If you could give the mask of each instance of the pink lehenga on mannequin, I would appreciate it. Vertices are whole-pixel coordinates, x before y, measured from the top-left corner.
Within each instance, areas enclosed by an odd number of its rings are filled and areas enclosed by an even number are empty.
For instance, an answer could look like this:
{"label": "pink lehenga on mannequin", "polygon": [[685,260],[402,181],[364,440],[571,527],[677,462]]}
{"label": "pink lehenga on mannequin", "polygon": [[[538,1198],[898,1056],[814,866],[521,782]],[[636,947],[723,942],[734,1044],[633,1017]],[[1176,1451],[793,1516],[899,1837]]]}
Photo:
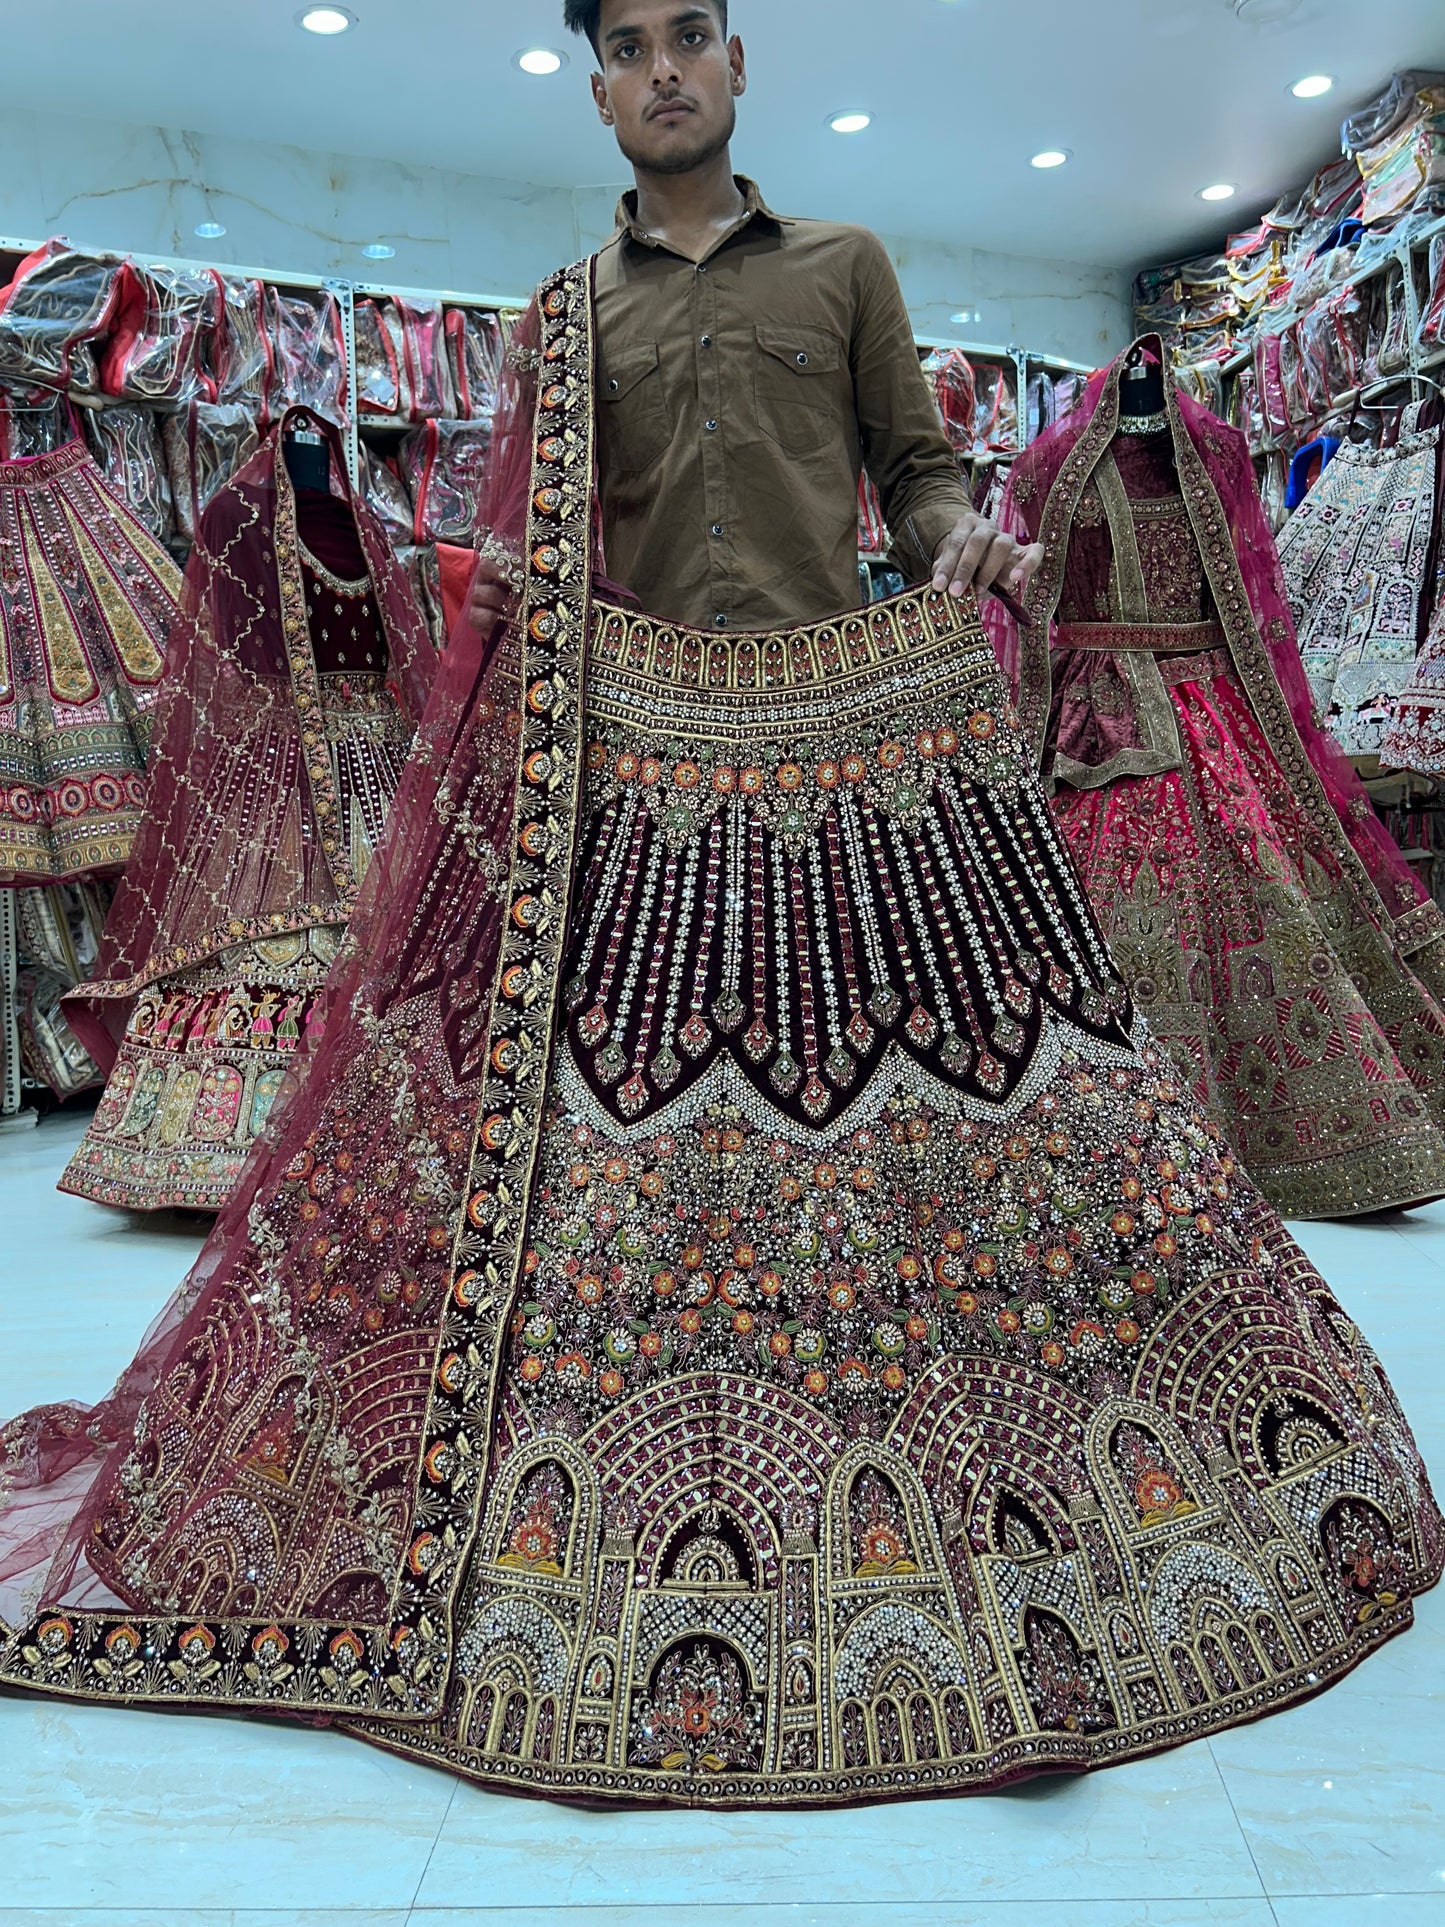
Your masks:
{"label": "pink lehenga on mannequin", "polygon": [[521,602],[487,657],[452,643],[329,989],[330,1014],[194,1271],[107,1402],[31,1412],[0,1433],[9,1495],[0,1512],[0,1680],[95,1702],[248,1709],[324,1721],[489,1786],[590,1801],[749,1807],[843,1803],[994,1786],[1039,1770],[1095,1766],[1175,1744],[1313,1694],[1410,1621],[1413,1596],[1440,1576],[1443,1526],[1405,1420],[1369,1348],[1136,1023],[1016,732],[1001,677],[971,605],[926,592],[769,635],[714,636],[624,609],[595,582],[592,285],[586,264],[555,275],[517,331],[494,437],[488,544],[517,558]]}
{"label": "pink lehenga on mannequin", "polygon": [[[430,685],[435,652],[382,532],[362,500],[346,485],[335,430],[297,409],[209,506],[197,533],[150,765],[150,799],[129,871],[109,916],[93,977],[63,1000],[68,1022],[109,1076],[99,1107],[62,1179],[63,1188],[114,1206],[219,1208],[228,1196],[316,1010],[362,876],[379,839]],[[294,487],[278,452],[300,424],[311,424],[330,448],[331,490]]]}
{"label": "pink lehenga on mannequin", "polygon": [[1183,395],[1166,388],[1165,414],[1132,422],[1118,411],[1122,356],[1091,383],[1078,409],[1024,452],[1013,468],[1004,513],[1024,539],[1041,539],[1048,553],[1028,592],[1034,627],[1023,636],[1001,610],[986,617],[1018,692],[1025,734],[1118,966],[1156,1035],[1272,1203],[1287,1215],[1330,1218],[1425,1200],[1445,1192],[1445,1017],[1436,998],[1445,982],[1444,922],[1378,821],[1351,766],[1315,720],[1244,438]]}

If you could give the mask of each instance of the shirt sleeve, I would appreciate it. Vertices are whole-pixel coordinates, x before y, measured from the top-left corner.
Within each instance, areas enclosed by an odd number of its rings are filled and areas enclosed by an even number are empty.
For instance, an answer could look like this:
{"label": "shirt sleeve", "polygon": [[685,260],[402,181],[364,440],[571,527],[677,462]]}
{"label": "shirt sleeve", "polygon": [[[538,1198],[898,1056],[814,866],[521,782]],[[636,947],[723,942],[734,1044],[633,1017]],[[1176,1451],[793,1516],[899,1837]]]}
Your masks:
{"label": "shirt sleeve", "polygon": [[898,559],[913,580],[927,578],[938,543],[972,504],[921,368],[907,311],[892,263],[877,236],[863,232],[857,266],[851,361],[856,416],[864,464],[878,491]]}

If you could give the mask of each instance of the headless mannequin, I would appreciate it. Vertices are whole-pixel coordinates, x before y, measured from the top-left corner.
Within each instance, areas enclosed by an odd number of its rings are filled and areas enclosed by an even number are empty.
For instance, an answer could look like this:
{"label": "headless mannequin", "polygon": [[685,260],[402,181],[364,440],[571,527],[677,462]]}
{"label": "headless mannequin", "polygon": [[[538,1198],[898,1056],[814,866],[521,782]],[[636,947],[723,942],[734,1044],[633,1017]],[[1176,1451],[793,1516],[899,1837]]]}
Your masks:
{"label": "headless mannequin", "polygon": [[318,435],[305,430],[299,430],[286,436],[284,452],[288,472],[296,488],[329,492],[330,472],[330,455],[324,440]]}
{"label": "headless mannequin", "polygon": [[1162,414],[1165,405],[1162,367],[1146,360],[1141,349],[1134,348],[1120,378],[1119,409],[1121,416],[1138,417]]}

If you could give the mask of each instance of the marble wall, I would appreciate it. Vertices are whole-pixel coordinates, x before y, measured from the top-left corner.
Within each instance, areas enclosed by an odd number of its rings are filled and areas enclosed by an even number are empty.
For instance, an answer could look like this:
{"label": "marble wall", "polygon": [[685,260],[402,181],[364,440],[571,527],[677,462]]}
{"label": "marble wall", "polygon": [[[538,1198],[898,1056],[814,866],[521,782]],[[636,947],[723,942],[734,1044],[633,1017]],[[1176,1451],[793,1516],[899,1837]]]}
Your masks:
{"label": "marble wall", "polygon": [[[562,189],[234,138],[10,108],[0,120],[0,236],[34,241],[58,231],[83,246],[221,260],[254,268],[373,279],[400,286],[521,296],[558,262],[594,246],[611,231],[617,184]],[[919,333],[1028,346],[1094,363],[1124,343],[1129,335],[1126,278],[1118,272],[915,240],[885,234]],[[364,244],[380,241],[396,248],[394,259],[372,264],[360,255]],[[962,300],[981,311],[979,322],[962,329],[948,319]],[[209,218],[226,226],[223,241],[198,241],[194,227]]]}

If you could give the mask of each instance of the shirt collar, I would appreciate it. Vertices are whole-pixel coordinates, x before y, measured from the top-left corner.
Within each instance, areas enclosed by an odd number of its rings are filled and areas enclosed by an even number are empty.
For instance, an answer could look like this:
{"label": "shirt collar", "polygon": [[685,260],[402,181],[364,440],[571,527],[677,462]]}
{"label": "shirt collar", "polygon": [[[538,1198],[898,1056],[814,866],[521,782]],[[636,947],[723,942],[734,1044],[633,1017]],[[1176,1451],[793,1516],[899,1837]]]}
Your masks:
{"label": "shirt collar", "polygon": [[[744,209],[730,233],[739,232],[756,218],[761,218],[779,226],[786,224],[783,218],[776,215],[766,204],[756,183],[746,176],[735,175],[734,180],[744,199]],[[655,250],[663,244],[639,226],[637,220],[637,194],[634,188],[621,195],[616,212],[616,223],[619,234],[624,234],[641,245]]]}

